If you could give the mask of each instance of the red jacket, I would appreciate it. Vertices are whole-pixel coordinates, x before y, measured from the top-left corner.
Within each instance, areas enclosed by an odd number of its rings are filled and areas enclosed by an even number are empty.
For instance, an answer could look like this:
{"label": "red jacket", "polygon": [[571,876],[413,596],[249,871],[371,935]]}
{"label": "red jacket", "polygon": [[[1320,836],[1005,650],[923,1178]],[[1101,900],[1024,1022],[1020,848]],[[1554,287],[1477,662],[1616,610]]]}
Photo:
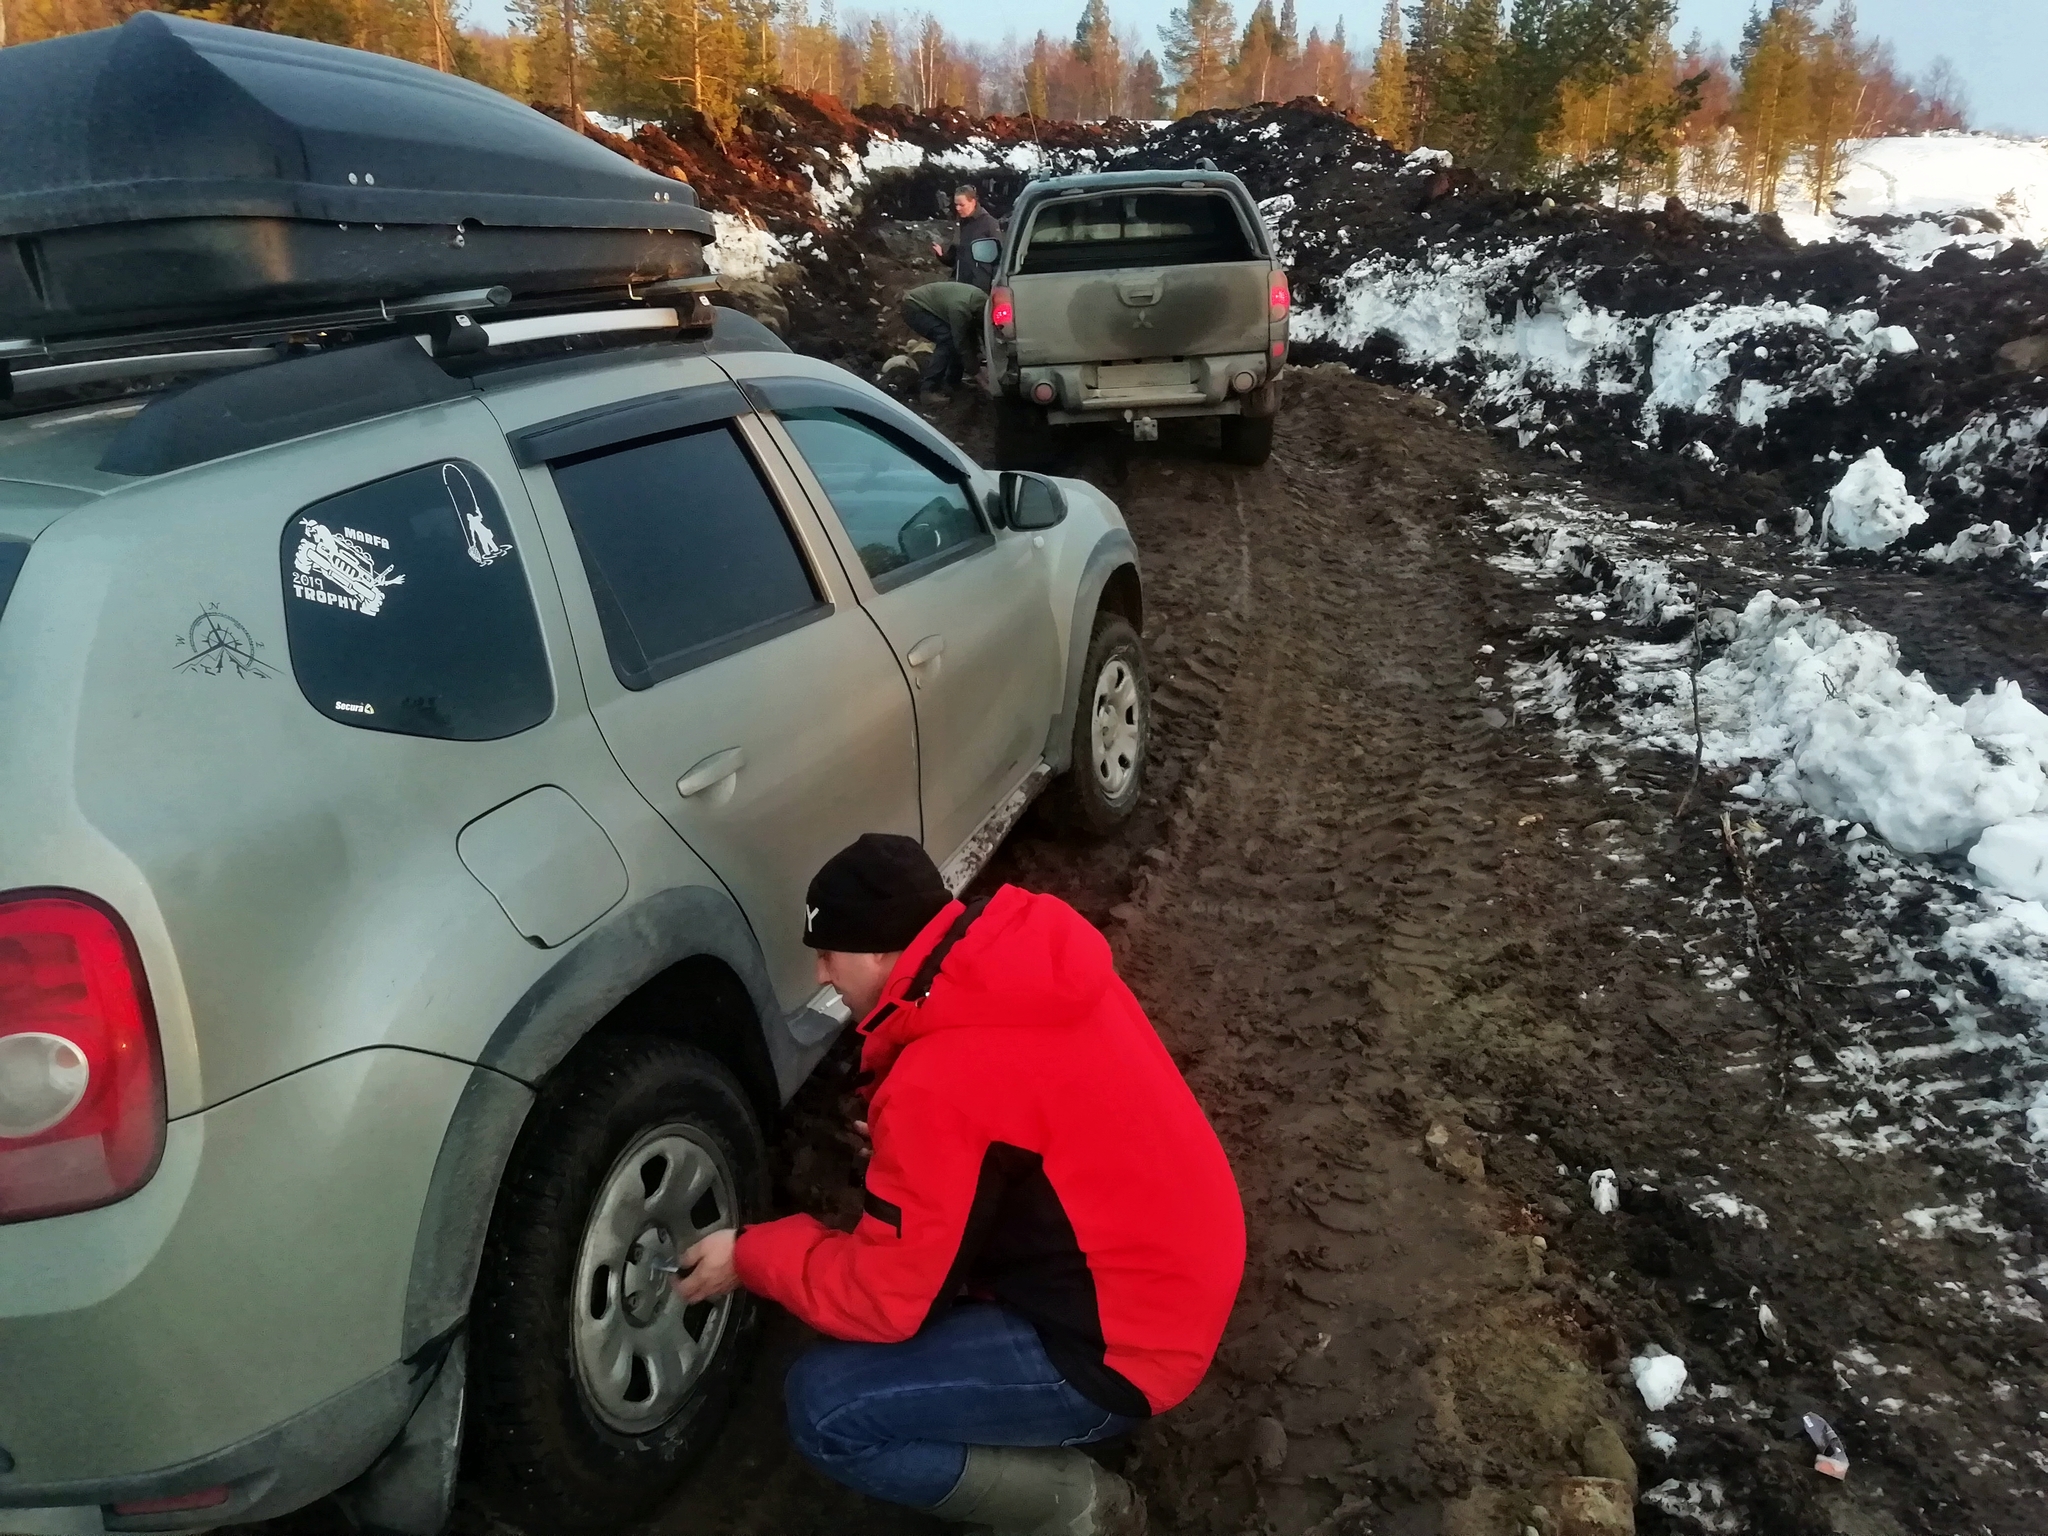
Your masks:
{"label": "red jacket", "polygon": [[863,1216],[850,1234],[801,1215],[747,1228],[735,1248],[740,1280],[834,1339],[880,1342],[904,1341],[962,1289],[1027,1317],[1068,1382],[1106,1409],[1137,1417],[1167,1409],[1191,1393],[1211,1362],[1243,1274],[1245,1235],[1242,1204],[1219,1140],[1134,997],[1115,972],[1106,940],[1065,902],[1005,886],[977,912],[951,903],[907,949],[861,1029],[872,1147]]}

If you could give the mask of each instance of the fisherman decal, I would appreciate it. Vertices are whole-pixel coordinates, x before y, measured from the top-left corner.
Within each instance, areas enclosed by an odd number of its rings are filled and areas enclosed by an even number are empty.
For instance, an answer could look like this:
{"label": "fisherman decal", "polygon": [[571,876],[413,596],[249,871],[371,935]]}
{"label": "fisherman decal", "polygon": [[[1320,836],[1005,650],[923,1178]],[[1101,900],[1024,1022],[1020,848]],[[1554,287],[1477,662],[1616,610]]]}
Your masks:
{"label": "fisherman decal", "polygon": [[457,464],[447,463],[441,469],[442,479],[462,530],[468,556],[478,567],[487,567],[512,551],[509,543],[500,541],[486,519],[475,491],[464,471]]}

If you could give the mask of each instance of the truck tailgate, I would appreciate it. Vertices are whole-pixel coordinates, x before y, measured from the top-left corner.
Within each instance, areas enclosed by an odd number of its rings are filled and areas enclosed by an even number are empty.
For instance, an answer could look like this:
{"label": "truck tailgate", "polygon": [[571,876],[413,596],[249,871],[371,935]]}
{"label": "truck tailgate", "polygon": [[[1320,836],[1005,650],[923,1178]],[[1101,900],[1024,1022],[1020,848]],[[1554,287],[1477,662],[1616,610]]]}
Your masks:
{"label": "truck tailgate", "polygon": [[1024,366],[1191,357],[1233,353],[1263,353],[1267,348],[1270,263],[1255,261],[1014,276],[1010,285],[1017,317],[1018,363]]}

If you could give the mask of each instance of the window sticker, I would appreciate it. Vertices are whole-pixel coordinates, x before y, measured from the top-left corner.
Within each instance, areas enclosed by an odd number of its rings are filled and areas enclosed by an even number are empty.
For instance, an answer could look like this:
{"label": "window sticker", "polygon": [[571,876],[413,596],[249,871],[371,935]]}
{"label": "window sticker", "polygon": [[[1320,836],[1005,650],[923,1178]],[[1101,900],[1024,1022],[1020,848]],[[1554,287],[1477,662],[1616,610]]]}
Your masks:
{"label": "window sticker", "polygon": [[449,463],[442,465],[442,479],[462,530],[468,556],[478,567],[487,567],[512,550],[509,540],[500,540],[488,522],[472,484],[460,466]]}
{"label": "window sticker", "polygon": [[301,536],[293,561],[293,591],[298,598],[375,617],[385,605],[385,589],[403,584],[405,577],[390,566],[379,567],[373,550],[390,550],[389,539],[345,526],[338,532],[313,518],[301,518]]}

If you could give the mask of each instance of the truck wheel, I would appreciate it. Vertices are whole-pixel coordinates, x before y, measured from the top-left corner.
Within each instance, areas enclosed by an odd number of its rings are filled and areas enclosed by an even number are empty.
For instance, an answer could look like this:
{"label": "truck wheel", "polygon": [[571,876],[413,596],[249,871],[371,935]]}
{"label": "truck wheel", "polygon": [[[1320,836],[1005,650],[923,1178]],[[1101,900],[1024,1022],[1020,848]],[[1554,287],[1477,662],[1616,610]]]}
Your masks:
{"label": "truck wheel", "polygon": [[1084,664],[1073,729],[1071,764],[1050,791],[1058,818],[1076,832],[1099,838],[1113,833],[1129,818],[1141,795],[1151,727],[1151,696],[1141,641],[1129,622],[1117,614],[1098,613]]}
{"label": "truck wheel", "polygon": [[686,1308],[653,1265],[682,1252],[704,1233],[761,1215],[766,1199],[763,1136],[742,1088],[722,1065],[700,1050],[660,1038],[642,1037],[595,1042],[546,1081],[518,1138],[493,1213],[471,1312],[470,1460],[487,1501],[508,1521],[535,1532],[614,1530],[642,1519],[675,1487],[719,1427],[756,1329],[757,1310],[744,1292]]}
{"label": "truck wheel", "polygon": [[996,468],[1002,469],[1035,470],[1044,468],[1052,456],[1052,429],[1039,409],[1006,395],[999,395],[994,399]]}
{"label": "truck wheel", "polygon": [[1266,463],[1271,454],[1276,416],[1252,417],[1234,415],[1221,417],[1222,455],[1226,461],[1244,466],[1257,466]]}

